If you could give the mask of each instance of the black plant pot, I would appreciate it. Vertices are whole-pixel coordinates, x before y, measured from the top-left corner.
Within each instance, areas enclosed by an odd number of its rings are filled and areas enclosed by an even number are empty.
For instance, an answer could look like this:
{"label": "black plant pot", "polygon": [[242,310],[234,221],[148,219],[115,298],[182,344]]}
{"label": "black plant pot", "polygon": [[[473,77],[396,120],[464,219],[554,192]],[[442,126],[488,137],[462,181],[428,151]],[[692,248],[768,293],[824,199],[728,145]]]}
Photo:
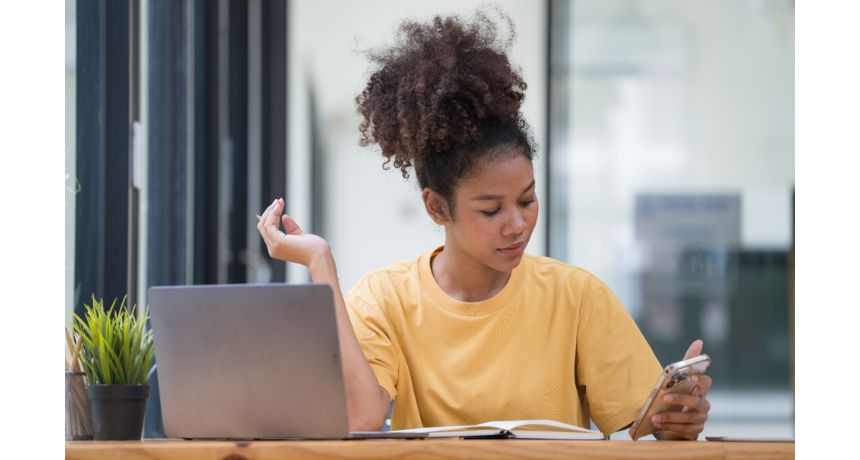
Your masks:
{"label": "black plant pot", "polygon": [[150,385],[87,385],[87,396],[89,400],[93,430],[93,436],[95,440],[141,440],[145,412],[150,390]]}

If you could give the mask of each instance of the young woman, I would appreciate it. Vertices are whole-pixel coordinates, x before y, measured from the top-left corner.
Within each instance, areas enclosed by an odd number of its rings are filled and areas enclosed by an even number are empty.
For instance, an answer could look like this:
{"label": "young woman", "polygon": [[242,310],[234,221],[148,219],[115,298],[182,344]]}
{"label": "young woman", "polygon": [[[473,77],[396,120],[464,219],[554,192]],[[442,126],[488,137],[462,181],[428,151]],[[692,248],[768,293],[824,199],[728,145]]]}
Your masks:
{"label": "young woman", "polygon": [[[379,65],[356,100],[362,117],[361,145],[378,144],[384,157],[406,176],[414,169],[428,216],[445,229],[445,244],[411,261],[398,263],[367,275],[343,298],[331,249],[321,237],[303,232],[297,223],[283,212],[284,199],[276,199],[262,214],[258,227],[272,258],[307,265],[313,281],[333,286],[351,430],[379,430],[394,400],[391,429],[470,424],[491,420],[522,419],[552,419],[588,427],[590,418],[606,434],[630,426],[662,369],[635,323],[608,287],[587,271],[549,258],[523,254],[539,216],[532,162],[535,148],[520,110],[526,84],[510,64],[496,33],[494,23],[480,14],[474,22],[437,17],[430,23],[403,22],[398,44],[371,57]],[[696,439],[708,417],[710,377],[699,376],[694,394],[674,400],[677,410],[655,416],[660,439]],[[695,341],[685,357],[699,355],[703,343]]]}

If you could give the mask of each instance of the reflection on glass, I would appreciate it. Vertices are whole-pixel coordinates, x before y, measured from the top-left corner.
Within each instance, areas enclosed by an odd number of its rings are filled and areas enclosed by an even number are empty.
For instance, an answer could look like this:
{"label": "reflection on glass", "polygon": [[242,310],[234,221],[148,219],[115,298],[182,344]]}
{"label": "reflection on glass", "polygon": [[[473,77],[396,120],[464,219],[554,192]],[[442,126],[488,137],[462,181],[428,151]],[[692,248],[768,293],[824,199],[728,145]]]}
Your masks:
{"label": "reflection on glass", "polygon": [[[554,21],[553,46],[551,93],[565,95],[553,110],[550,144],[552,162],[550,195],[555,201],[550,222],[551,255],[594,272],[610,286],[632,313],[663,364],[680,358],[690,341],[700,336],[714,361],[709,372],[715,379],[716,419],[739,416],[772,422],[756,425],[758,434],[792,435],[792,405],[790,391],[791,353],[789,251],[791,245],[794,168],[793,120],[794,8],[790,0],[705,0],[694,2],[679,0],[577,0],[552,3],[567,21]],[[739,414],[727,415],[740,401],[759,400],[761,405],[743,403]]]}

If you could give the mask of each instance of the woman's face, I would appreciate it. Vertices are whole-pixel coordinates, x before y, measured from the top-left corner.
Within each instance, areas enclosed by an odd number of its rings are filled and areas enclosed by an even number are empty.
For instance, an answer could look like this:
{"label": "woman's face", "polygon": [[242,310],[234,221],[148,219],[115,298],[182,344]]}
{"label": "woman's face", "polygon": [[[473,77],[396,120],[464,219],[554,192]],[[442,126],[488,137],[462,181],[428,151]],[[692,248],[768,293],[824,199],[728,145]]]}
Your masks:
{"label": "woman's face", "polygon": [[453,221],[449,221],[446,226],[448,245],[455,244],[458,250],[463,251],[479,263],[499,271],[509,272],[518,265],[536,224],[539,208],[536,193],[532,163],[523,154],[496,156],[484,162],[460,183],[455,192],[455,208]]}

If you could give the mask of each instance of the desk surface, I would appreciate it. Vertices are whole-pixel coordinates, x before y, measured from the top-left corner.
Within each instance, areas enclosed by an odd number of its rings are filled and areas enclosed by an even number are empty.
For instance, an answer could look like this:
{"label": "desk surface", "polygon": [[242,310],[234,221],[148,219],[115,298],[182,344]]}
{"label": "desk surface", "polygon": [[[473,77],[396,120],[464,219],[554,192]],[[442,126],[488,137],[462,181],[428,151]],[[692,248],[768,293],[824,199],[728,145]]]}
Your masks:
{"label": "desk surface", "polygon": [[282,458],[313,459],[347,458],[354,459],[443,458],[465,459],[470,458],[486,458],[547,459],[575,457],[579,459],[652,459],[656,460],[685,459],[794,459],[794,442],[742,442],[604,441],[487,440],[436,439],[432,440],[359,440],[337,441],[265,441],[245,442],[223,441],[189,441],[165,439],[139,441],[66,441],[65,453],[66,460],[91,459],[121,459],[125,460],[184,459],[258,460]]}

